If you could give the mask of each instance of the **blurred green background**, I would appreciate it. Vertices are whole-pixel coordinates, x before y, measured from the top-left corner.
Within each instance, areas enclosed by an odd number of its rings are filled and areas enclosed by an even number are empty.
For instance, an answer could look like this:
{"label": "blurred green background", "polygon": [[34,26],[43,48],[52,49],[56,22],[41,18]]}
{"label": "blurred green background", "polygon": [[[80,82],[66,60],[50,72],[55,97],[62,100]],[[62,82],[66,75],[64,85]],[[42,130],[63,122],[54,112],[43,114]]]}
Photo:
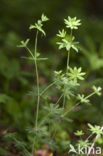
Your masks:
{"label": "blurred green background", "polygon": [[[33,116],[34,102],[36,99],[32,96],[34,91],[36,95],[36,89],[33,90],[33,84],[35,85],[33,77],[34,67],[32,62],[26,60],[21,57],[28,55],[25,50],[16,48],[21,40],[25,40],[27,38],[31,38],[30,46],[32,49],[34,45],[35,35],[35,31],[31,33],[29,29],[29,25],[34,23],[40,17],[42,13],[46,14],[50,20],[45,26],[46,34],[47,32],[46,38],[39,36],[38,49],[42,56],[50,58],[45,62],[40,62],[39,67],[40,75],[40,79],[41,89],[53,80],[53,71],[59,69],[65,69],[66,53],[59,52],[56,43],[56,35],[59,29],[64,28],[63,19],[69,16],[73,17],[75,16],[82,20],[82,26],[80,26],[79,30],[75,32],[77,39],[81,44],[79,53],[75,55],[74,52],[71,56],[70,66],[82,66],[83,70],[87,72],[86,81],[81,84],[81,91],[86,93],[90,93],[90,88],[93,84],[103,86],[103,0],[51,0],[53,1],[47,0],[0,0],[0,137],[2,137],[4,131],[15,131],[19,133],[22,137],[26,138],[25,128],[28,126],[33,124],[34,117]],[[103,124],[103,96],[99,98],[96,95],[92,100],[92,106],[83,106],[82,110],[76,112],[70,116],[74,121],[71,127],[71,131],[77,128],[74,127],[83,127],[84,123],[91,122],[97,124]],[[5,153],[4,149],[1,147],[4,147],[6,143],[3,140],[0,144],[1,145],[0,150]],[[56,96],[52,95],[52,89],[47,93],[52,96],[55,102]],[[10,148],[8,147],[6,152],[9,151],[10,153]]]}

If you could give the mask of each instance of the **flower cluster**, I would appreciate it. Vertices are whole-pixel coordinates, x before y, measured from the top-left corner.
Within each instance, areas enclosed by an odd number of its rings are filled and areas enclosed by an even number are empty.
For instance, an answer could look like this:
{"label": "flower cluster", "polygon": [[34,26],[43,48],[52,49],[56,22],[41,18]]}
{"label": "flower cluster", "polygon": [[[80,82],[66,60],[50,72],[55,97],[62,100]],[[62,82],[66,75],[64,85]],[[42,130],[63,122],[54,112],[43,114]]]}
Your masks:
{"label": "flower cluster", "polygon": [[69,71],[67,74],[68,75],[70,80],[73,80],[76,84],[77,82],[78,78],[80,80],[84,80],[84,77],[83,77],[86,73],[85,72],[81,72],[82,70],[81,66],[80,68],[74,67],[74,69],[70,68],[69,69],[70,73]]}
{"label": "flower cluster", "polygon": [[[60,36],[61,41],[56,43],[59,45],[59,49],[65,48],[68,52],[69,51],[72,49],[77,52],[78,52],[78,42],[73,41],[75,40],[75,38],[73,35],[72,37],[72,33],[69,35],[67,35],[67,33],[63,28],[57,35],[59,38]],[[72,18],[68,17],[68,19],[64,19],[64,23],[66,24],[66,28],[70,28],[71,29],[71,33],[72,31],[72,29],[77,29],[80,24],[81,26],[80,20],[77,20],[76,17]]]}
{"label": "flower cluster", "polygon": [[64,21],[66,25],[67,28],[74,29],[78,29],[78,25],[79,27],[81,25],[80,21],[82,20],[77,20],[77,18],[76,17],[72,18],[71,18],[69,15],[67,19],[64,19]]}
{"label": "flower cluster", "polygon": [[60,29],[58,34],[56,35],[61,38],[65,38],[66,34],[66,32],[63,28],[60,32]]}
{"label": "flower cluster", "polygon": [[59,44],[59,49],[65,48],[68,52],[71,48],[74,49],[77,53],[78,51],[78,47],[77,49],[78,42],[74,42],[74,39],[76,38],[72,37],[71,36],[71,41],[66,40],[68,39],[63,38],[61,42],[57,42],[58,46]]}
{"label": "flower cluster", "polygon": [[103,88],[94,86],[92,87],[94,92],[98,95],[100,96],[101,95],[101,91],[102,89]]}
{"label": "flower cluster", "polygon": [[77,96],[78,101],[79,99],[81,103],[87,103],[87,104],[91,101],[85,97],[84,94],[80,95],[79,93]]}
{"label": "flower cluster", "polygon": [[32,29],[36,29],[41,32],[44,36],[46,35],[45,31],[42,29],[43,25],[43,22],[45,22],[49,20],[44,14],[42,14],[41,19],[38,20],[37,23],[33,24],[35,25],[30,25],[29,29],[31,30]]}
{"label": "flower cluster", "polygon": [[91,134],[95,134],[99,135],[103,134],[103,131],[100,126],[97,125],[93,126],[89,123],[88,126],[89,126],[89,130],[93,133]]}

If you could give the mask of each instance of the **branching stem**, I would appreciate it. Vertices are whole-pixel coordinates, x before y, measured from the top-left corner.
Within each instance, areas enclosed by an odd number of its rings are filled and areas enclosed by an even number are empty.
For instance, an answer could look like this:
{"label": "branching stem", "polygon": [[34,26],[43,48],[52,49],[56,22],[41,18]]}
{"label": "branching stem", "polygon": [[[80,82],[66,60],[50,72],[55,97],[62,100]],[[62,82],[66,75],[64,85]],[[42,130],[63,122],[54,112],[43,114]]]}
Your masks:
{"label": "branching stem", "polygon": [[41,97],[50,87],[51,87],[57,82],[55,81],[53,82],[46,87],[40,94]]}
{"label": "branching stem", "polygon": [[[79,102],[69,110],[66,112],[65,112],[63,116],[65,116],[72,110],[80,104],[82,102]],[[95,94],[97,93],[94,92],[89,95],[84,98],[87,99],[94,95]]]}

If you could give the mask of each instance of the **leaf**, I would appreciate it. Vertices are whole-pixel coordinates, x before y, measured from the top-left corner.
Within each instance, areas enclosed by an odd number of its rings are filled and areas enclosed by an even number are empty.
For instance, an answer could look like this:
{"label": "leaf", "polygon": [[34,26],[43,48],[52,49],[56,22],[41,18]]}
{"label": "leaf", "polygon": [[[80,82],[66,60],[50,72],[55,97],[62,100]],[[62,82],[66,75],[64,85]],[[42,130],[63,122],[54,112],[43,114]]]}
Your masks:
{"label": "leaf", "polygon": [[23,47],[21,48],[25,47],[23,48],[27,47],[28,42],[29,44],[30,39],[26,39],[25,41],[21,41],[21,44],[16,47]]}
{"label": "leaf", "polygon": [[49,18],[43,14],[42,14],[41,18],[42,22],[45,22],[49,20]]}

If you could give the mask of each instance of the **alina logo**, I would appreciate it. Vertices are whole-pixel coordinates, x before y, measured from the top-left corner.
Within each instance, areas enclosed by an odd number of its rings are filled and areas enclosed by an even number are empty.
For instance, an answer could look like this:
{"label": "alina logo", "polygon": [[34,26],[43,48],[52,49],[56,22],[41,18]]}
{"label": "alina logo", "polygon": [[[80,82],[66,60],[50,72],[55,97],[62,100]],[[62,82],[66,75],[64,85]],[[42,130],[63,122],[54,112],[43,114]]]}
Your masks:
{"label": "alina logo", "polygon": [[70,149],[68,153],[68,154],[72,153],[77,154],[84,154],[89,155],[91,152],[93,155],[97,155],[101,154],[101,148],[99,147],[93,148],[95,147],[90,148],[92,147],[81,147],[79,144],[76,150],[75,148],[71,143],[70,145]]}

